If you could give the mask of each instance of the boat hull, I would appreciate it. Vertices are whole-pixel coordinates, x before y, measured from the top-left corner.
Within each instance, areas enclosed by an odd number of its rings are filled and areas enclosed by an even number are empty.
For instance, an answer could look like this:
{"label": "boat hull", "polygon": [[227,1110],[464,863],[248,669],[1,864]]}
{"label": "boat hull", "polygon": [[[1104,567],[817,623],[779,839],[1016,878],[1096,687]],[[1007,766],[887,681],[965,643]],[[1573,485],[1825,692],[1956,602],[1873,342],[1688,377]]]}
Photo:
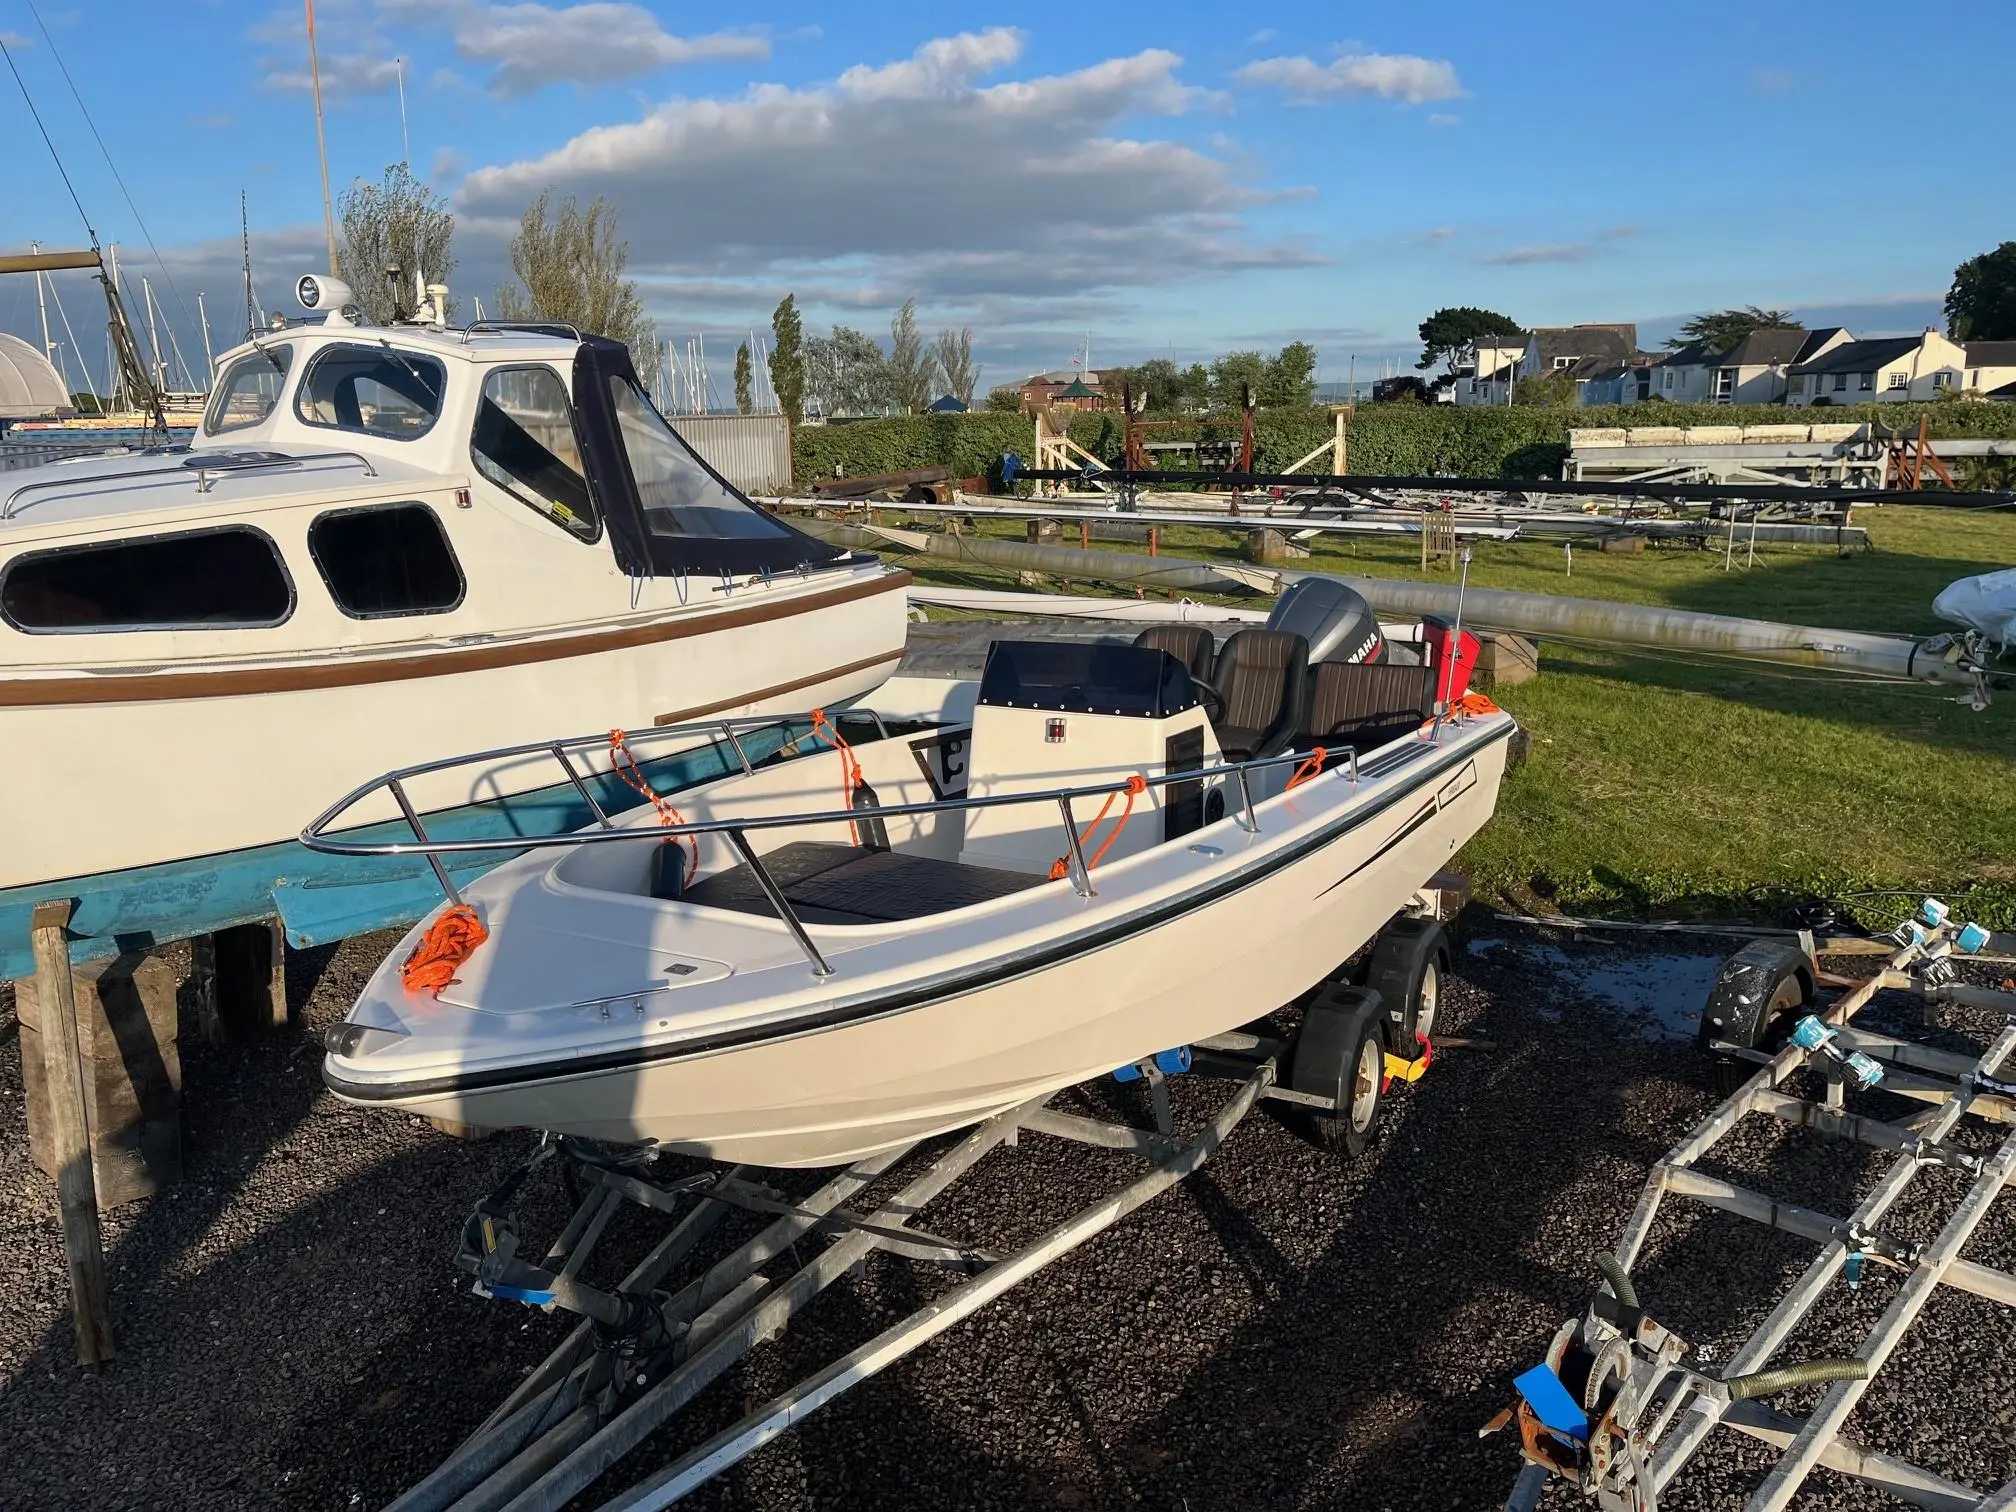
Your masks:
{"label": "boat hull", "polygon": [[[104,697],[101,685],[59,702],[33,682],[0,680],[0,746],[16,756],[21,778],[0,791],[0,979],[29,974],[27,916],[37,900],[76,898],[72,956],[81,960],[127,948],[135,938],[164,942],[262,918],[285,917],[297,945],[413,921],[440,900],[424,862],[318,856],[291,838],[330,797],[384,770],[474,748],[493,749],[615,726],[634,728],[710,715],[783,714],[855,698],[880,685],[901,659],[907,576],[873,571],[839,585],[776,593],[677,624],[585,635],[572,654],[526,654],[527,647],[450,647],[386,676],[335,658],[311,668],[274,668],[259,685],[191,689],[162,676],[155,697]],[[574,798],[555,787],[551,761],[461,775],[414,793],[422,812],[453,825],[463,812],[493,820],[500,806],[530,805],[539,830]],[[681,785],[720,775],[712,760],[668,778]],[[360,816],[382,825],[390,810]]]}
{"label": "boat hull", "polygon": [[1053,960],[1002,959],[988,981],[951,995],[818,1029],[606,1071],[387,1100],[419,1113],[479,1126],[529,1125],[613,1141],[649,1141],[706,1158],[775,1166],[828,1166],[965,1126],[1026,1100],[1262,1017],[1316,984],[1377,933],[1491,816],[1505,765],[1510,724],[1504,721],[1495,738],[1423,765],[1421,781],[1396,793],[1377,813],[1298,853],[1250,883],[1154,924]]}

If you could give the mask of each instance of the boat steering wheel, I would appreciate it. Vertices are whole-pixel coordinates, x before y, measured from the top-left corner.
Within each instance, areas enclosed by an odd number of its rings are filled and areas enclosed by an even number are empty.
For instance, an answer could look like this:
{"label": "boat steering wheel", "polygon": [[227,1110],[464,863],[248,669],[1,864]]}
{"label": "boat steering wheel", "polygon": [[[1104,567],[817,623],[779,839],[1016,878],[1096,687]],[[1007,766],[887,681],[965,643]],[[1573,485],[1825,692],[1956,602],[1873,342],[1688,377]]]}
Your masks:
{"label": "boat steering wheel", "polygon": [[1214,727],[1222,723],[1228,706],[1223,694],[1211,683],[1194,675],[1190,679],[1193,690],[1199,694],[1207,715]]}

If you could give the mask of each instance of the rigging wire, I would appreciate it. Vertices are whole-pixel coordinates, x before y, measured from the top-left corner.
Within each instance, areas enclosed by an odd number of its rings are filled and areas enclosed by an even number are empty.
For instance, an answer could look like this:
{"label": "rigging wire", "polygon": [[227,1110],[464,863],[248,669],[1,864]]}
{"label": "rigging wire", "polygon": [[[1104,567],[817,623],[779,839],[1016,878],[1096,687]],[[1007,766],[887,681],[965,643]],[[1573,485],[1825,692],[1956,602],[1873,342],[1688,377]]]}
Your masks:
{"label": "rigging wire", "polygon": [[0,56],[5,58],[33,118],[85,227],[95,250],[98,245],[98,237],[84,208],[73,183],[22,77],[4,38],[0,36]]}
{"label": "rigging wire", "polygon": [[[99,148],[126,203],[142,233],[186,324],[194,325],[186,304],[156,244],[151,232],[140,212],[74,81],[34,0],[25,0],[28,10],[35,20],[64,79]],[[180,360],[180,355],[171,326],[169,343]],[[185,379],[189,376],[185,362]],[[96,234],[94,230],[93,237],[95,246]]]}

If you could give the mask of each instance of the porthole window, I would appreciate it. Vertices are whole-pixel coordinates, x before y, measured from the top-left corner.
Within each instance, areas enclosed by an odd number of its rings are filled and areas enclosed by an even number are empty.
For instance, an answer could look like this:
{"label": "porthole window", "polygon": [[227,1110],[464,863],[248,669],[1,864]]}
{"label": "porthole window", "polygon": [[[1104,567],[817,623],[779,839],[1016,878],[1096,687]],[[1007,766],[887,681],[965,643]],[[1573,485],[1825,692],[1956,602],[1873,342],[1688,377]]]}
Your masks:
{"label": "porthole window", "polygon": [[415,439],[427,433],[440,413],[446,372],[438,360],[419,354],[400,351],[388,344],[377,346],[339,346],[326,348],[313,359],[301,383],[294,409],[305,424],[358,432],[396,440]]}
{"label": "porthole window", "polygon": [[445,612],[459,606],[465,592],[464,578],[439,519],[430,508],[417,502],[334,511],[316,517],[307,531],[310,554],[339,609],[347,616],[362,619]]}
{"label": "porthole window", "polygon": [[18,630],[43,633],[262,627],[284,622],[293,608],[293,587],[275,547],[266,535],[248,527],[229,527],[32,552],[14,559],[0,575],[0,613]]}

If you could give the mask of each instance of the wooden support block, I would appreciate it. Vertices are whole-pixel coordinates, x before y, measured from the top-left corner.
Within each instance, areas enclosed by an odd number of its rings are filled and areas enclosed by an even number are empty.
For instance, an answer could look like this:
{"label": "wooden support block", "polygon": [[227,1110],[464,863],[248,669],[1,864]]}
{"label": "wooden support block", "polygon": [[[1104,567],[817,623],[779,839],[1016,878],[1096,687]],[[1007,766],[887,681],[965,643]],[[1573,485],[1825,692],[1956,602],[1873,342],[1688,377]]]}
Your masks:
{"label": "wooden support block", "polygon": [[44,1095],[57,1158],[56,1174],[65,1252],[70,1276],[78,1363],[94,1366],[110,1361],[116,1353],[110,1319],[87,1118],[84,1079],[80,1062],[67,928],[74,904],[66,899],[37,903],[31,914],[31,935],[39,1003],[47,1006],[48,1046]]}
{"label": "wooden support block", "polygon": [[1639,535],[1612,535],[1601,537],[1600,548],[1603,552],[1617,554],[1631,554],[1642,553],[1645,548],[1646,537]]}
{"label": "wooden support block", "polygon": [[1259,563],[1267,563],[1307,558],[1310,554],[1308,549],[1294,544],[1281,532],[1268,527],[1250,533],[1246,550],[1248,560]]}
{"label": "wooden support block", "polygon": [[1510,632],[1487,632],[1480,634],[1480,652],[1473,669],[1472,683],[1482,688],[1507,687],[1527,682],[1538,675],[1539,649],[1533,642]]}
{"label": "wooden support block", "polygon": [[[134,954],[72,968],[72,1017],[96,1202],[100,1211],[152,1194],[179,1179],[181,1070],[176,1039],[177,974],[158,956]],[[60,1176],[63,1145],[49,1099],[53,1057],[60,1047],[39,978],[15,985],[31,1156],[45,1174]]]}
{"label": "wooden support block", "polygon": [[444,1118],[429,1116],[426,1120],[434,1129],[450,1137],[472,1142],[486,1139],[498,1132],[494,1128],[466,1124]]}
{"label": "wooden support block", "polygon": [[205,1037],[215,1043],[239,1042],[272,1028],[284,1026],[288,1016],[285,974],[286,947],[284,929],[278,919],[221,930],[192,940],[192,980]]}
{"label": "wooden support block", "polygon": [[1053,519],[1032,519],[1027,524],[1026,530],[1028,542],[1039,544],[1059,544],[1062,539],[1062,528],[1060,523]]}

